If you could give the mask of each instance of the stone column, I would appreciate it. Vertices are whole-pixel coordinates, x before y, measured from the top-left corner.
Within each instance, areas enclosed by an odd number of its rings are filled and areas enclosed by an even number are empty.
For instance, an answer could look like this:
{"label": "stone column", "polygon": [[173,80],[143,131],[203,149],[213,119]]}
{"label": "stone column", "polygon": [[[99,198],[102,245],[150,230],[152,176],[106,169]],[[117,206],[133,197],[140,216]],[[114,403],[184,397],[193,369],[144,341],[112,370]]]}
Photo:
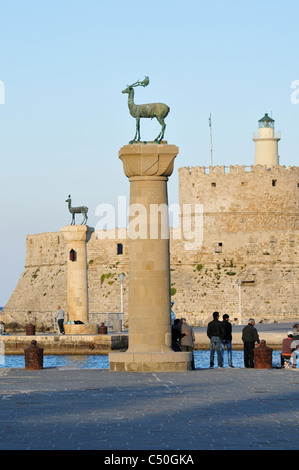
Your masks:
{"label": "stone column", "polygon": [[90,237],[94,229],[84,225],[68,225],[60,229],[60,230],[67,244],[67,310],[71,322],[80,320],[84,324],[76,324],[72,325],[66,324],[64,326],[66,334],[96,334],[98,326],[88,323],[88,292],[87,269],[87,253],[86,244]]}
{"label": "stone column", "polygon": [[129,347],[126,353],[109,353],[110,369],[114,371],[163,371],[186,370],[191,369],[191,354],[184,352],[174,352],[171,347],[170,294],[170,263],[167,185],[168,177],[172,174],[175,157],[178,153],[178,148],[173,145],[149,143],[144,145],[135,143],[121,148],[119,156],[124,166],[124,171],[130,182],[130,211],[128,237],[129,261]]}

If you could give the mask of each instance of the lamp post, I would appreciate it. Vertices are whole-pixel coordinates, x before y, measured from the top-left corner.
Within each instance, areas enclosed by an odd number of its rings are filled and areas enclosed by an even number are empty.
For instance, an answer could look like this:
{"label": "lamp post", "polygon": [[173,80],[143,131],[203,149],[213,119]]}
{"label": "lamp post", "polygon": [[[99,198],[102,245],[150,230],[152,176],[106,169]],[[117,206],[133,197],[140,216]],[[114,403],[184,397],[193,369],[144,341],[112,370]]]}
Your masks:
{"label": "lamp post", "polygon": [[123,313],[123,281],[125,276],[122,272],[120,275],[119,273],[119,278],[121,285],[121,312],[119,313]]}
{"label": "lamp post", "polygon": [[240,279],[238,279],[239,293],[239,325],[241,325],[242,312],[241,303],[241,292],[242,280]]}

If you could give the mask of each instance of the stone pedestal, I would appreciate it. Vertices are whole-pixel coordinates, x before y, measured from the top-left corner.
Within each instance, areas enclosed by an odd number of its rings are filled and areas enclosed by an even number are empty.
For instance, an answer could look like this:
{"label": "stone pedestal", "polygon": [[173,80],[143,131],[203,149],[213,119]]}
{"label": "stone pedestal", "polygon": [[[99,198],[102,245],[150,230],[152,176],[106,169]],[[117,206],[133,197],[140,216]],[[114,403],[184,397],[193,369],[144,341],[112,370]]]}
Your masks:
{"label": "stone pedestal", "polygon": [[254,349],[254,368],[261,369],[271,369],[272,367],[272,353],[273,349],[268,347],[265,340],[261,340],[260,345],[255,348]]}
{"label": "stone pedestal", "polygon": [[124,171],[130,182],[130,211],[128,235],[129,266],[129,350],[124,353],[113,353],[109,354],[110,369],[114,371],[163,371],[186,370],[191,368],[191,353],[174,352],[171,347],[170,296],[170,263],[167,185],[168,177],[172,174],[175,157],[178,153],[178,148],[173,145],[151,143],[126,145],[119,152],[119,158],[123,161]]}
{"label": "stone pedestal", "polygon": [[67,265],[67,310],[70,321],[80,321],[84,324],[64,324],[65,334],[97,334],[97,325],[89,324],[88,319],[88,293],[87,270],[87,259],[86,244],[90,237],[94,229],[84,225],[69,225],[59,229],[67,243],[67,254],[68,258]]}
{"label": "stone pedestal", "polygon": [[43,369],[43,348],[38,347],[37,344],[36,340],[32,340],[31,342],[31,346],[27,348],[24,350],[25,362],[25,369],[28,370],[38,370]]}

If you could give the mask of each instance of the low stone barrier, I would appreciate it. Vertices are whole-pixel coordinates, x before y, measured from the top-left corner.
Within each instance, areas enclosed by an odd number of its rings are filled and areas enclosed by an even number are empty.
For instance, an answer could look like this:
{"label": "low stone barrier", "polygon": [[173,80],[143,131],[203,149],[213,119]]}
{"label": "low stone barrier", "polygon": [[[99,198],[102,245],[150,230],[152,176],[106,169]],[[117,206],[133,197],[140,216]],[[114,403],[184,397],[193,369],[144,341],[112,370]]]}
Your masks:
{"label": "low stone barrier", "polygon": [[[40,346],[44,348],[44,354],[107,354],[111,351],[123,351],[127,349],[129,340],[128,333],[124,332],[116,334],[79,335],[37,334],[35,336],[17,335],[4,335],[0,337],[4,344],[5,354],[22,354],[24,349],[30,345],[32,339],[37,339]],[[285,333],[262,332],[260,338],[266,340],[267,345],[274,350],[281,350],[282,340],[286,337]],[[208,350],[210,347],[210,341],[206,334],[206,331],[195,331],[195,350]],[[233,333],[232,348],[235,350],[243,350],[242,332]]]}
{"label": "low stone barrier", "polygon": [[126,350],[128,347],[128,335],[124,334],[110,334],[106,335],[37,335],[33,336],[21,335],[5,335],[0,337],[4,345],[4,354],[16,355],[23,354],[24,350],[30,346],[32,340],[37,340],[40,347],[44,348],[44,354],[49,355],[74,354],[108,354],[108,352],[113,351]]}

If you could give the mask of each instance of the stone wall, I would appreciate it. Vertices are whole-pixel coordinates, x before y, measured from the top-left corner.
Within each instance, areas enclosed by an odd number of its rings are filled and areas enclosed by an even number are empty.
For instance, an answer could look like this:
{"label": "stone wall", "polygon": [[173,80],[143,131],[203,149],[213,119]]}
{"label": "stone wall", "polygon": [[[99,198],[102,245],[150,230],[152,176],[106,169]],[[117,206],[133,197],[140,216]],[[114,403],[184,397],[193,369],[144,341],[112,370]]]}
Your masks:
{"label": "stone wall", "polygon": [[[200,204],[203,208],[203,241],[200,248],[192,249],[183,237],[175,239],[176,230],[170,232],[172,298],[175,302],[174,311],[178,317],[184,316],[193,326],[206,325],[216,309],[222,314],[227,313],[236,324],[239,320],[239,290],[237,279],[241,278],[242,324],[252,316],[258,321],[298,321],[299,290],[299,274],[298,236],[299,230],[298,206],[299,200],[299,168],[274,167],[269,170],[260,166],[246,167],[235,166],[228,169],[224,167],[200,168],[179,168],[180,207],[184,204]],[[16,321],[22,325],[34,320],[37,325],[50,326],[58,304],[66,306],[66,246],[59,233],[45,233],[27,236],[25,269],[1,316],[6,321]],[[101,321],[100,313],[120,312],[120,285],[118,274],[125,272],[124,289],[124,310],[126,320],[128,315],[128,255],[127,240],[119,238],[117,231],[114,239],[114,231],[93,233],[87,247],[89,305],[92,321]],[[118,244],[122,244],[123,252],[118,255]]]}
{"label": "stone wall", "polygon": [[[53,321],[58,304],[66,309],[67,297],[66,293],[67,283],[67,246],[60,233],[29,234],[26,238],[26,255],[25,268],[12,295],[3,310],[1,318],[7,323],[16,322],[22,326],[32,321],[39,327],[47,328],[53,325]],[[128,256],[126,246],[124,246],[122,255],[117,255],[117,240],[101,239],[99,234],[94,232],[87,245],[88,284],[89,290],[89,310],[92,314],[92,321],[99,324],[104,318],[98,313],[112,313],[120,311],[120,286],[118,275],[122,272],[127,273]],[[124,295],[126,303],[126,294],[127,286],[125,277],[124,286]],[[109,237],[109,232],[104,235]]]}
{"label": "stone wall", "polygon": [[33,322],[41,326],[44,324],[51,325],[53,316],[58,304],[65,304],[66,300],[66,271],[65,244],[61,240],[60,233],[42,233],[44,234],[28,235],[26,238],[26,257],[24,270],[17,284],[17,285],[3,311],[5,323],[16,322],[21,325]]}
{"label": "stone wall", "polygon": [[[186,204],[201,204],[203,211],[203,243],[198,253],[184,249],[187,243],[182,243],[182,249],[178,251],[181,264],[186,264],[184,281],[181,267],[177,282],[183,284],[185,297],[197,291],[198,297],[192,301],[201,303],[200,315],[197,307],[191,314],[191,300],[184,302],[184,306],[197,325],[201,318],[206,322],[207,309],[229,314],[235,318],[239,318],[238,278],[242,279],[242,307],[243,319],[253,316],[259,320],[278,321],[295,318],[298,313],[298,279],[299,187],[299,167],[286,168],[279,166],[268,169],[264,166],[233,166],[227,167],[207,167],[179,168],[180,207]],[[195,277],[197,276],[198,289],[195,289]],[[192,263],[194,275],[189,276]],[[173,271],[173,280],[177,279]]]}

